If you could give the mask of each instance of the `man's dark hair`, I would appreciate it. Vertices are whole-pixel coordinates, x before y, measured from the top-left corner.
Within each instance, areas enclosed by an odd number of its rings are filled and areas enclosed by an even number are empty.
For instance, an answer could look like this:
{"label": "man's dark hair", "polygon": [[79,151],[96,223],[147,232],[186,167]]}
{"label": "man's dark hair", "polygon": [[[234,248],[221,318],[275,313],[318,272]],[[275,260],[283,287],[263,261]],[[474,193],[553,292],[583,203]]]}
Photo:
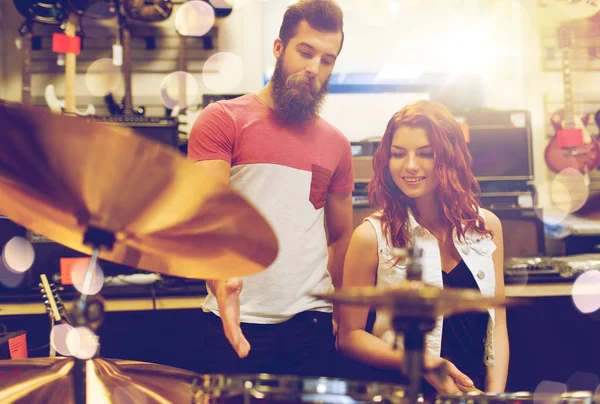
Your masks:
{"label": "man's dark hair", "polygon": [[297,32],[298,26],[302,20],[306,20],[309,25],[314,29],[327,32],[342,32],[342,37],[340,47],[340,52],[344,41],[343,24],[343,13],[339,5],[334,0],[300,0],[288,7],[284,15],[282,24],[279,32],[279,36],[285,48],[291,38],[295,36]]}

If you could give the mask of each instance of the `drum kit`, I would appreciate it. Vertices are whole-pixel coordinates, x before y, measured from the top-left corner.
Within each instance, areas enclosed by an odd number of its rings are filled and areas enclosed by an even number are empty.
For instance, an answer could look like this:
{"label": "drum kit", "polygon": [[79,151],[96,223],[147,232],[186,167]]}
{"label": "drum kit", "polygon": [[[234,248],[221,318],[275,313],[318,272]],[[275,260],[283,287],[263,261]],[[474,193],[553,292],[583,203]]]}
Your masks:
{"label": "drum kit", "polygon": [[[223,279],[254,274],[268,267],[277,258],[278,242],[269,224],[251,204],[226,184],[218,182],[176,151],[137,135],[129,129],[91,123],[82,118],[54,115],[47,110],[2,102],[0,113],[0,212],[22,226],[75,250],[91,255],[83,290],[75,306],[74,321],[78,326],[88,326],[86,285],[93,275],[97,258],[157,273],[195,279]],[[428,402],[419,394],[425,333],[431,330],[438,316],[505,306],[516,302],[505,298],[490,298],[471,291],[439,289],[414,278],[388,289],[374,288],[346,289],[318,296],[336,303],[388,309],[391,313],[396,331],[404,334],[409,385],[403,386],[336,379],[267,375],[204,375],[158,364],[102,358],[51,357],[0,361],[0,402],[5,403],[186,403],[280,403],[303,402],[311,403]],[[491,394],[473,392],[448,396],[438,395],[434,403],[593,403],[593,393],[581,392],[534,397],[531,393]]]}

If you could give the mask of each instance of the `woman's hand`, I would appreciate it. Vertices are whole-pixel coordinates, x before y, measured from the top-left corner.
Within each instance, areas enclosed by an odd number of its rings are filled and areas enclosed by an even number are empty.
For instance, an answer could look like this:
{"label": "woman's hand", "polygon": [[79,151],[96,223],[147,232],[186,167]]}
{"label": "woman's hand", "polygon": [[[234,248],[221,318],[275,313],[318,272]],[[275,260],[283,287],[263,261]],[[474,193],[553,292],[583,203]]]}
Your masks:
{"label": "woman's hand", "polygon": [[458,393],[471,391],[474,389],[474,385],[471,379],[466,375],[457,369],[455,365],[443,358],[425,355],[424,360],[424,367],[425,371],[424,378],[440,393]]}

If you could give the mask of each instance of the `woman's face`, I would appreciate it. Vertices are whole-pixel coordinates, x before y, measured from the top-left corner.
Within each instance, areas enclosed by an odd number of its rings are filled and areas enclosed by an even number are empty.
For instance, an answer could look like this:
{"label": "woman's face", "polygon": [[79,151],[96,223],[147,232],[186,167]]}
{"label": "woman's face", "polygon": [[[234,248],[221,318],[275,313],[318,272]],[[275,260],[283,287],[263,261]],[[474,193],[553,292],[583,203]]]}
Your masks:
{"label": "woman's face", "polygon": [[391,175],[394,182],[405,195],[413,199],[417,199],[429,194],[436,189],[438,182],[437,176],[434,169],[435,163],[435,158],[433,149],[430,143],[425,129],[419,127],[401,126],[394,132],[391,144],[389,167]]}

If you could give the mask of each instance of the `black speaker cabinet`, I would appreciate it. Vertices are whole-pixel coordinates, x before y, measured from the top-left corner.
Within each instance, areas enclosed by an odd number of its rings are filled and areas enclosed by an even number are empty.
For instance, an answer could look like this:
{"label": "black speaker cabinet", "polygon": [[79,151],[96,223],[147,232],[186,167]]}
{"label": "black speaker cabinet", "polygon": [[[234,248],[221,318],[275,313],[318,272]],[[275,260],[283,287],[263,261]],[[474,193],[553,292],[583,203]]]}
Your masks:
{"label": "black speaker cabinet", "polygon": [[530,208],[510,208],[506,209],[492,209],[492,212],[496,214],[500,220],[502,225],[504,244],[504,253],[505,259],[512,257],[523,257],[544,255],[545,251],[544,230],[543,223],[538,217],[534,209]]}

